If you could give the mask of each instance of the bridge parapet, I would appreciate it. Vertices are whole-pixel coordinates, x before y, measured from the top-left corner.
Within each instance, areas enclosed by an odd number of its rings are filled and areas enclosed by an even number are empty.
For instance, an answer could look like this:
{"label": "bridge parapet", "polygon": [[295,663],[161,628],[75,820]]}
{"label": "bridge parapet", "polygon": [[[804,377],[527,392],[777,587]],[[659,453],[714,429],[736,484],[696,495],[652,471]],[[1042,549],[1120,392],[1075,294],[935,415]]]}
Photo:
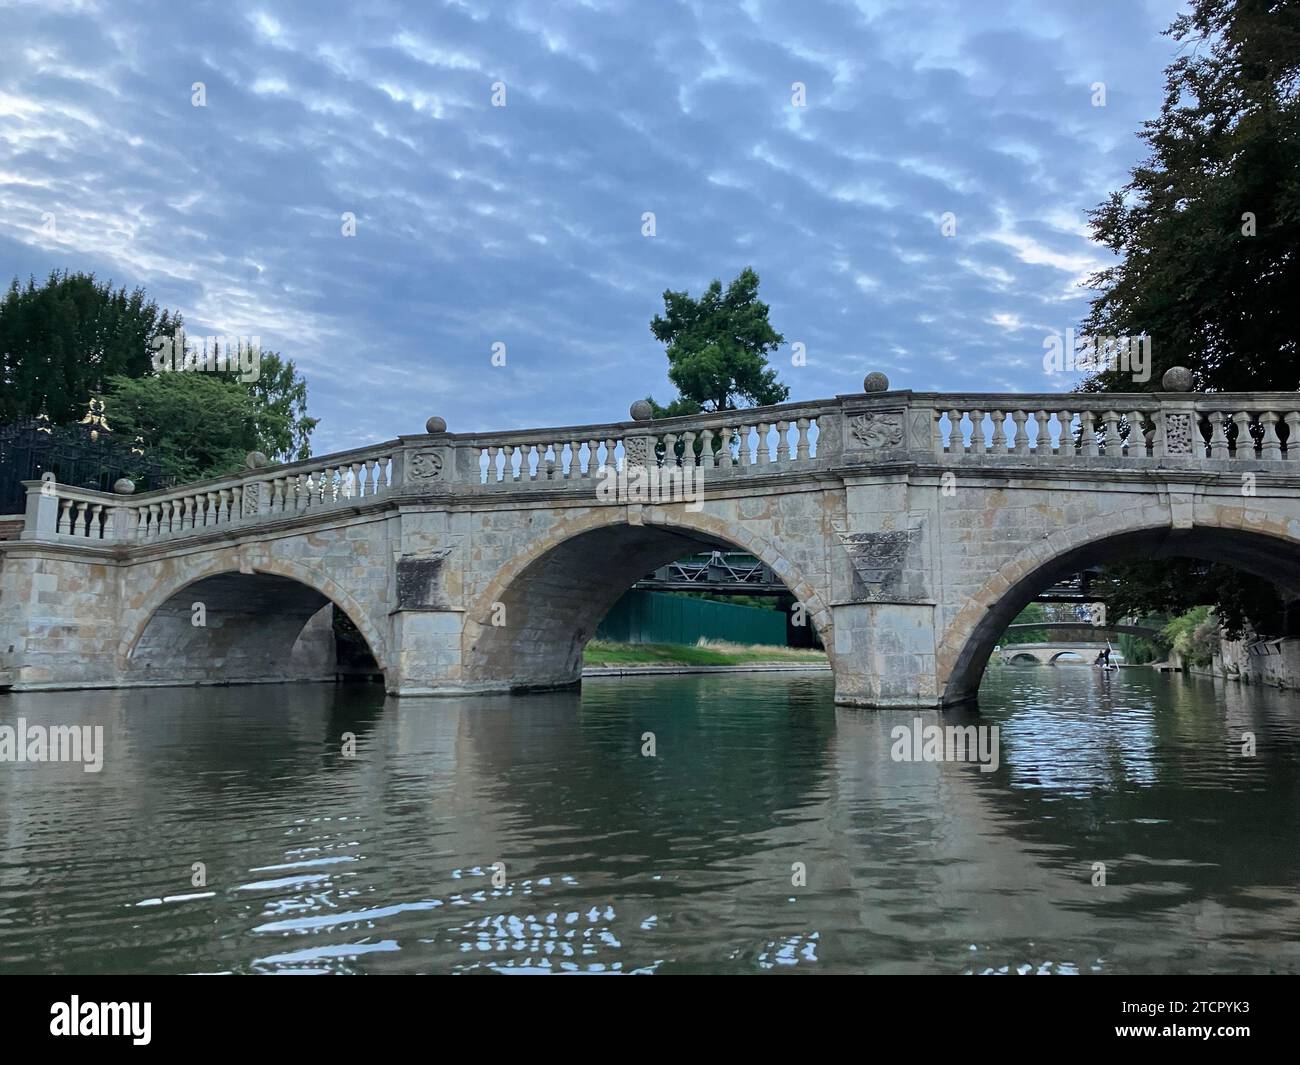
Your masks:
{"label": "bridge parapet", "polygon": [[1294,393],[1239,394],[925,393],[894,391],[666,419],[479,434],[430,433],[293,463],[265,467],[134,497],[32,481],[22,539],[142,544],[392,500],[539,491],[589,495],[593,504],[626,500],[600,497],[595,484],[611,470],[693,468],[713,482],[840,472],[890,465],[1063,466],[1104,470],[1135,468],[1284,471],[1300,458],[1300,396]]}
{"label": "bridge parapet", "polygon": [[943,462],[975,457],[1024,458],[1041,462],[1082,460],[1100,463],[1149,459],[1161,466],[1205,466],[1208,461],[1272,463],[1300,459],[1300,398],[1295,393],[1221,394],[1156,393],[1124,394],[1053,393],[1033,395],[914,396],[913,400],[928,403],[932,412],[934,453]]}

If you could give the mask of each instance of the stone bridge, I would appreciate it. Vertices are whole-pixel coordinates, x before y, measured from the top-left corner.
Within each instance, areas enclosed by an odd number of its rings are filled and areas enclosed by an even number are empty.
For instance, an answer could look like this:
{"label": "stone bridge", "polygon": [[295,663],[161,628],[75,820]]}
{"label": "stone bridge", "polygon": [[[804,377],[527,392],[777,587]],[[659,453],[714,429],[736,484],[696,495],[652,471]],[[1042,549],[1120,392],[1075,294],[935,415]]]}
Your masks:
{"label": "stone bridge", "polygon": [[[1103,642],[1059,641],[1060,642],[1041,643],[1005,644],[999,646],[999,654],[1004,662],[1033,662],[1044,665],[1054,665],[1065,655],[1073,654],[1089,664],[1094,662],[1098,654],[1106,648],[1107,644]],[[1112,661],[1117,665],[1124,661],[1123,656],[1116,650],[1112,648]]]}
{"label": "stone bridge", "polygon": [[322,675],[309,638],[329,603],[345,613],[365,637],[392,694],[415,695],[526,690],[578,683],[583,649],[604,613],[638,579],[684,554],[716,549],[749,551],[784,582],[828,649],[839,703],[882,707],[935,707],[971,700],[999,635],[1035,594],[1070,573],[1125,557],[1183,555],[1225,561],[1278,582],[1286,598],[1300,597],[1300,398],[1297,394],[946,394],[882,391],[687,418],[483,434],[430,431],[347,452],[146,494],[117,495],[31,482],[22,536],[0,544],[0,682],[16,690],[285,680]]}

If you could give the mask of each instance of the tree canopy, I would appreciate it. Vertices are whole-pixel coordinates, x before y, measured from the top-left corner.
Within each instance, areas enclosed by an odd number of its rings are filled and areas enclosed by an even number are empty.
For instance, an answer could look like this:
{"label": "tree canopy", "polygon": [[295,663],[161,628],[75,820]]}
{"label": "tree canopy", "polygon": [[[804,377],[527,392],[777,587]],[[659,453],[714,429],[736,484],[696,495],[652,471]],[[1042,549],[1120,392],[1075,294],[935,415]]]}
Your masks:
{"label": "tree canopy", "polygon": [[180,317],[159,308],[139,287],[130,292],[96,280],[92,273],[52,272],[40,287],[32,278],[22,287],[15,277],[0,305],[0,423],[36,416],[43,407],[54,425],[64,424],[83,415],[91,396],[103,392],[112,376],[141,377],[152,371],[151,342],[160,335],[171,335],[180,323]]}
{"label": "tree canopy", "polygon": [[248,451],[261,451],[276,462],[310,457],[310,438],[318,420],[307,415],[307,384],[292,361],[273,351],[255,351],[256,377],[242,380],[240,372],[172,369],[157,373],[155,340],[168,337],[174,350],[185,345],[182,315],[159,307],[141,288],[129,291],[96,280],[93,274],[55,272],[39,287],[32,278],[24,287],[15,278],[0,306],[0,422],[19,420],[44,411],[56,428],[79,420],[93,395],[103,397],[109,426],[119,438],[141,437],[148,454],[168,475],[182,482],[232,472],[242,466]]}
{"label": "tree canopy", "polygon": [[[1294,390],[1300,387],[1300,173],[1300,5],[1272,0],[1197,0],[1165,30],[1184,50],[1166,70],[1164,103],[1158,116],[1145,123],[1140,136],[1150,148],[1150,156],[1132,171],[1130,181],[1089,215],[1093,236],[1123,258],[1090,279],[1097,291],[1083,330],[1093,336],[1151,336],[1152,379],[1137,386],[1158,390],[1163,372],[1174,364],[1190,367],[1201,390]],[[1085,383],[1087,389],[1133,391],[1134,383],[1126,373],[1106,370]]]}
{"label": "tree canopy", "polygon": [[[1296,390],[1300,385],[1300,140],[1300,5],[1272,0],[1193,0],[1190,11],[1176,18],[1167,31],[1184,49],[1166,71],[1163,107],[1139,134],[1151,150],[1122,190],[1115,192],[1089,216],[1093,235],[1123,258],[1090,280],[1097,291],[1082,331],[1093,336],[1150,336],[1152,361],[1150,380],[1141,384],[1119,369],[1097,373],[1081,386],[1091,391],[1159,390],[1164,371],[1177,364],[1191,368],[1197,389],[1212,391]],[[1267,580],[1193,560],[1138,560],[1107,567],[1105,599],[1113,616],[1156,611],[1182,614],[1198,605],[1211,604],[1230,637],[1240,636],[1248,624],[1259,633],[1279,633],[1284,620],[1277,594]]]}
{"label": "tree canopy", "polygon": [[780,403],[789,397],[789,388],[778,381],[775,370],[769,367],[767,357],[785,341],[769,322],[769,306],[758,299],[759,276],[748,266],[724,290],[716,278],[697,300],[686,292],[664,291],[664,313],[653,318],[650,330],[665,346],[669,364],[668,376],[680,395],[665,407],[648,397],[657,417],[735,409],[743,403],[753,405]]}

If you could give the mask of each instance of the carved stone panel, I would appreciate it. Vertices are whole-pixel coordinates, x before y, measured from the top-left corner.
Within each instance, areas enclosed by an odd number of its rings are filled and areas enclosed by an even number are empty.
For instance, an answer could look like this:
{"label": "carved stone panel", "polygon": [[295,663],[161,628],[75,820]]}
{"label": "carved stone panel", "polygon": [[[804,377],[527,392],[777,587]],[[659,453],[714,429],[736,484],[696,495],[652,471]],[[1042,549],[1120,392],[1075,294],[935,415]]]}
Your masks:
{"label": "carved stone panel", "polygon": [[261,486],[260,482],[254,482],[243,485],[241,512],[243,516],[257,515],[259,508],[260,490]]}
{"label": "carved stone panel", "polygon": [[1165,415],[1166,437],[1166,453],[1171,456],[1191,456],[1192,450],[1190,415],[1186,413],[1170,413]]}
{"label": "carved stone panel", "polygon": [[623,440],[625,468],[629,469],[649,466],[648,437],[628,437]]}
{"label": "carved stone panel", "polygon": [[411,457],[408,473],[411,479],[421,482],[427,482],[439,479],[442,473],[443,461],[441,454],[435,451],[423,451],[414,453]]}
{"label": "carved stone panel", "polygon": [[441,583],[443,568],[451,552],[450,548],[416,555],[404,556],[398,560],[396,569],[398,609],[431,610],[446,609]]}
{"label": "carved stone panel", "polygon": [[882,449],[902,446],[904,438],[903,420],[901,413],[877,413],[869,412],[854,417],[851,423],[850,432],[859,445],[870,450]]}
{"label": "carved stone panel", "polygon": [[867,600],[912,601],[924,598],[919,576],[908,569],[909,549],[919,539],[920,531],[915,529],[868,533],[836,533],[850,559],[855,577],[856,598]]}

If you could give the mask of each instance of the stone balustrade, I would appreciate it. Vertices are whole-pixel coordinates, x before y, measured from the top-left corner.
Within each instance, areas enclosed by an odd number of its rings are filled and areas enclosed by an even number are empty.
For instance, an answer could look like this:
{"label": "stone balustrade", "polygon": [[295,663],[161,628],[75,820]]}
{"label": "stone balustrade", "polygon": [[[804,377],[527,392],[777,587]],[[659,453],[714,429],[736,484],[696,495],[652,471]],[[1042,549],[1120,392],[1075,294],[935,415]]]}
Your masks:
{"label": "stone balustrade", "polygon": [[294,463],[258,468],[173,489],[131,497],[30,481],[23,539],[115,545],[145,544],[312,516],[325,510],[389,505],[402,499],[516,492],[594,493],[594,482],[611,469],[689,467],[708,469],[707,479],[724,482],[903,463],[941,466],[1034,464],[1200,466],[1216,470],[1249,462],[1266,471],[1272,463],[1300,460],[1300,396],[1294,393],[1244,394],[1137,393],[947,394],[895,391],[841,396],[834,399],[658,420],[484,434],[429,433]]}
{"label": "stone balustrade", "polygon": [[1268,462],[1300,459],[1300,396],[1290,393],[1251,395],[1227,394],[1196,395],[1055,393],[1033,396],[980,395],[953,397],[914,397],[931,405],[934,453],[941,462],[972,457],[1019,457],[1043,462],[1066,460],[1216,460]]}

